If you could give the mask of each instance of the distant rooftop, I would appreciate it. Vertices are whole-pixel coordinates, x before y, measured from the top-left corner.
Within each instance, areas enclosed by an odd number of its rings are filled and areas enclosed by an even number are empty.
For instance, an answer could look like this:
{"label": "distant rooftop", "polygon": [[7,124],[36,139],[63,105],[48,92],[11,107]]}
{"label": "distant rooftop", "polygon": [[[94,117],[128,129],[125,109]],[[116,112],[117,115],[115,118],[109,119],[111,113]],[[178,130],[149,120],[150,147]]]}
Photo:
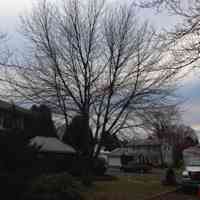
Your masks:
{"label": "distant rooftop", "polygon": [[189,154],[197,155],[200,156],[200,145],[195,145],[197,146],[193,146],[188,148],[183,151],[184,155]]}
{"label": "distant rooftop", "polygon": [[17,111],[18,111],[24,114],[29,114],[33,113],[29,110],[22,107],[16,105],[12,103],[7,102],[0,99],[0,109],[8,110],[12,110],[13,108],[13,106],[16,110]]}
{"label": "distant rooftop", "polygon": [[147,146],[148,145],[149,146],[160,145],[160,141],[159,143],[158,139],[154,138],[149,138],[147,139],[135,139],[131,141],[126,145],[129,146]]}
{"label": "distant rooftop", "polygon": [[130,155],[134,154],[134,152],[132,148],[128,148],[126,147],[124,148],[117,148],[112,151],[108,154],[108,156],[112,156],[115,157],[116,155],[116,157],[120,156],[124,154],[126,155]]}

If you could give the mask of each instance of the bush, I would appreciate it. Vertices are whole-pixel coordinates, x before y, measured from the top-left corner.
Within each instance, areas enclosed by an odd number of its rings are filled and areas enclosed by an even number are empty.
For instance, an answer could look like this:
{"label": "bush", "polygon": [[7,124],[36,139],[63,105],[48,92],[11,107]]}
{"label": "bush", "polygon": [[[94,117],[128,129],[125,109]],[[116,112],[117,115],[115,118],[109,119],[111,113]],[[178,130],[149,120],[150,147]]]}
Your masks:
{"label": "bush", "polygon": [[29,190],[26,194],[24,198],[24,199],[37,200],[47,200],[45,199],[52,200],[82,200],[83,198],[80,193],[81,188],[79,183],[74,180],[74,178],[70,175],[66,173],[65,174],[51,175],[43,175],[35,179],[31,184]]}
{"label": "bush", "polygon": [[176,175],[173,168],[170,167],[166,169],[165,175],[163,181],[162,179],[162,184],[165,185],[176,185],[177,184],[176,179]]}
{"label": "bush", "polygon": [[25,133],[22,131],[15,129],[17,130],[12,130],[2,131],[0,135],[0,151],[1,163],[0,161],[1,166],[1,170],[6,171],[8,171],[12,173],[17,171],[17,173],[20,173],[24,171],[30,170],[35,162],[36,158],[36,153],[38,150],[38,148],[29,146],[29,140]]}
{"label": "bush", "polygon": [[97,158],[99,159],[95,159],[93,163],[93,171],[95,175],[99,175],[100,176],[104,175],[107,169],[107,167],[106,160],[103,158]]}
{"label": "bush", "polygon": [[184,165],[184,161],[183,160],[179,160],[177,163],[176,162],[174,167],[178,169],[181,169]]}
{"label": "bush", "polygon": [[23,174],[13,173],[5,173],[0,175],[0,181],[1,195],[2,197],[6,197],[5,200],[8,199],[13,199],[11,200],[20,199],[23,195],[23,194],[26,189],[28,181],[26,176],[21,175]]}

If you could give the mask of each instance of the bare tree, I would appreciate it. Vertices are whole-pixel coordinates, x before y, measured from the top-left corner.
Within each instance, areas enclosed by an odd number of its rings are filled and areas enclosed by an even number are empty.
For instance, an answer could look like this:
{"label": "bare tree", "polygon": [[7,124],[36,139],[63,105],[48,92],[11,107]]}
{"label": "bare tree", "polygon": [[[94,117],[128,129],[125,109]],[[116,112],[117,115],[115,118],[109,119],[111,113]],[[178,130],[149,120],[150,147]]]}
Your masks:
{"label": "bare tree", "polygon": [[12,54],[11,53],[6,44],[6,43],[8,39],[8,37],[6,33],[0,32],[0,65],[3,66],[6,64],[7,64],[8,60]]}
{"label": "bare tree", "polygon": [[182,159],[182,151],[186,148],[198,144],[198,140],[197,136],[195,132],[191,127],[181,124],[180,116],[180,112],[177,106],[167,106],[162,108],[158,110],[149,110],[144,113],[146,114],[142,116],[143,118],[144,129],[145,129],[150,132],[149,133],[151,137],[152,136],[156,138],[162,143],[167,143],[172,146],[173,150],[173,157],[175,163],[176,163]]}
{"label": "bare tree", "polygon": [[141,117],[143,119],[143,123],[144,129],[146,129],[149,134],[154,136],[160,140],[160,141],[168,139],[166,140],[170,141],[173,140],[173,135],[172,131],[173,127],[180,123],[180,113],[178,107],[175,105],[170,105],[172,106],[167,106],[157,109],[150,109],[145,112]]}
{"label": "bare tree", "polygon": [[16,67],[17,78],[13,79],[12,76],[7,76],[6,81],[10,83],[13,96],[18,97],[30,102],[39,103],[44,103],[52,107],[55,112],[63,113],[67,125],[71,116],[78,114],[83,116],[87,125],[92,127],[94,139],[99,141],[97,150],[92,155],[97,156],[101,148],[103,135],[107,133],[112,134],[116,134],[120,131],[134,126],[137,118],[137,111],[165,103],[166,98],[170,93],[174,78],[178,71],[174,66],[173,68],[165,57],[166,53],[163,42],[158,38],[155,30],[146,22],[139,22],[135,11],[133,5],[120,5],[116,7],[109,6],[103,1],[92,0],[83,2],[76,0],[63,1],[62,7],[58,5],[45,1],[41,2],[33,9],[31,13],[21,18],[22,25],[21,30],[29,42],[28,51],[30,56],[26,56],[26,64]]}
{"label": "bare tree", "polygon": [[178,21],[171,30],[166,30],[162,36],[167,40],[170,45],[172,56],[173,54],[174,63],[176,66],[183,67],[188,66],[197,67],[199,66],[200,50],[200,11],[199,13],[200,5],[200,1],[198,0],[150,0],[141,1],[139,0],[138,5],[144,8],[151,8],[155,9],[159,12],[167,12],[171,15],[177,16]]}
{"label": "bare tree", "polygon": [[176,125],[172,126],[170,131],[168,135],[170,135],[169,140],[169,141],[173,148],[173,155],[175,164],[177,164],[182,158],[182,154],[183,150],[189,147],[197,145],[199,143],[198,140],[197,136],[195,132],[191,127],[183,125],[184,124],[178,124],[180,125]]}

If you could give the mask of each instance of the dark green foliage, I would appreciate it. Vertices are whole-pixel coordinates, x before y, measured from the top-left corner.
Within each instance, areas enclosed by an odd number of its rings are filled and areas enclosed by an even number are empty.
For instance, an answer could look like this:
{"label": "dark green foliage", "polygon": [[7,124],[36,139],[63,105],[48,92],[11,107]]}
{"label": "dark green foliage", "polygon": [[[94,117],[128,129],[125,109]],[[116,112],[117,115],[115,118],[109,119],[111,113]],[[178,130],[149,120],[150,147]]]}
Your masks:
{"label": "dark green foliage", "polygon": [[94,145],[92,132],[88,125],[87,119],[83,116],[79,115],[73,118],[68,128],[66,128],[66,131],[64,135],[63,140],[64,142],[71,145],[79,152],[83,155],[90,155],[93,149]]}
{"label": "dark green foliage", "polygon": [[59,154],[51,152],[41,152],[38,154],[37,161],[37,165],[36,167],[40,174],[41,173],[48,173],[46,174],[52,173],[65,172],[63,171],[71,172],[77,168],[74,169],[75,166],[76,168],[76,164],[74,164],[77,159],[75,154]]}
{"label": "dark green foliage", "polygon": [[37,136],[53,137],[57,137],[55,126],[52,119],[52,115],[51,111],[49,107],[45,105],[41,105],[39,106],[33,105],[31,109],[33,113],[33,118],[30,125],[29,130],[30,133],[32,137]]}
{"label": "dark green foliage", "polygon": [[100,176],[104,175],[107,169],[107,167],[106,160],[103,158],[98,158],[94,160],[93,163],[93,173],[96,175]]}
{"label": "dark green foliage", "polygon": [[28,181],[34,176],[36,172],[34,169],[36,158],[36,153],[38,149],[34,147],[31,147],[28,145],[29,141],[24,132],[18,130],[14,130],[1,131],[0,136],[0,187],[2,191],[1,194],[2,196],[6,195],[7,199],[15,200],[16,199],[20,199],[26,188]]}
{"label": "dark green foliage", "polygon": [[81,189],[80,183],[79,185],[70,174],[64,173],[66,174],[50,175],[43,175],[37,178],[35,178],[30,185],[30,187],[26,195],[26,199],[33,200],[79,200],[83,199],[83,198],[80,193]]}
{"label": "dark green foliage", "polygon": [[34,161],[36,157],[36,153],[38,149],[34,147],[31,147],[27,144],[29,144],[29,140],[25,133],[19,130],[17,130],[13,129],[13,130],[6,131],[2,131],[0,135],[0,162],[1,168],[2,170],[11,171],[22,170],[22,171],[26,169],[32,168],[33,164]]}
{"label": "dark green foliage", "polygon": [[102,141],[103,140],[102,142],[104,147],[105,147],[105,150],[110,151],[111,151],[119,147],[120,147],[122,142],[120,141],[116,135],[113,135],[107,132],[103,135]]}
{"label": "dark green foliage", "polygon": [[124,154],[122,154],[120,158],[121,160],[122,165],[127,165],[128,163],[129,162],[133,160],[133,156],[129,156]]}
{"label": "dark green foliage", "polygon": [[162,181],[163,185],[176,185],[177,183],[176,179],[176,175],[173,168],[170,167],[166,169],[164,180]]}
{"label": "dark green foliage", "polygon": [[27,188],[28,180],[29,180],[27,175],[23,175],[25,174],[14,172],[16,173],[5,173],[5,172],[0,175],[0,179],[1,197],[5,200],[11,200],[9,199],[16,200],[22,200],[22,197],[24,192]]}
{"label": "dark green foliage", "polygon": [[69,173],[73,175],[74,176],[76,176],[80,177],[84,176],[85,170],[89,164],[87,159],[86,159],[82,156],[81,155],[77,155],[75,159],[70,163],[70,166]]}

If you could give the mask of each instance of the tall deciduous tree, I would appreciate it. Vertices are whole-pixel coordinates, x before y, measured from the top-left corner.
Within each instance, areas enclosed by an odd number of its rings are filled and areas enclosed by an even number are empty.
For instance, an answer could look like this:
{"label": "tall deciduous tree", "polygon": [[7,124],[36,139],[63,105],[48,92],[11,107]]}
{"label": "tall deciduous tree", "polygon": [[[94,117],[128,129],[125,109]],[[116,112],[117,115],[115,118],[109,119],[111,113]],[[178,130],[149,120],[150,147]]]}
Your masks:
{"label": "tall deciduous tree", "polygon": [[11,53],[6,44],[6,43],[8,39],[8,37],[6,33],[0,32],[0,65],[3,66],[6,64],[7,64],[8,60],[12,54]]}
{"label": "tall deciduous tree", "polygon": [[171,136],[173,137],[172,131],[173,133],[173,127],[180,123],[180,115],[178,107],[175,105],[171,105],[169,106],[168,106],[156,109],[150,109],[146,111],[146,112],[142,114],[141,118],[143,122],[144,129],[148,130],[150,135],[152,134],[158,138],[160,140],[167,139],[169,140]]}
{"label": "tall deciduous tree", "polygon": [[174,15],[177,19],[177,24],[176,21],[171,29],[164,31],[163,36],[169,43],[174,60],[174,65],[181,68],[187,66],[198,67],[199,65],[200,53],[199,55],[200,49],[200,11],[199,13],[200,7],[200,1],[196,0],[147,0],[141,1],[139,0],[138,3],[139,6],[145,8],[151,8],[156,9],[159,13],[162,12],[169,13],[169,15]]}
{"label": "tall deciduous tree", "polygon": [[100,151],[102,144],[102,137],[105,133],[116,134],[123,129],[134,127],[137,117],[137,111],[144,110],[157,104],[164,104],[172,86],[174,77],[178,71],[175,67],[170,65],[169,60],[165,59],[166,53],[163,42],[158,38],[155,30],[146,22],[139,21],[138,17],[133,5],[129,5],[121,4],[117,6],[109,6],[102,0],[91,0],[87,1],[71,0],[67,0],[60,4],[56,4],[45,1],[39,2],[28,15],[21,18],[22,25],[21,30],[29,43],[28,50],[29,54],[26,65],[16,68],[17,78],[8,80],[15,95],[29,101],[39,103],[44,103],[52,107],[56,112],[63,113],[67,126],[69,117],[79,114],[84,117],[87,129],[91,126],[92,128],[94,140],[99,141],[97,150],[92,154],[96,157]]}

